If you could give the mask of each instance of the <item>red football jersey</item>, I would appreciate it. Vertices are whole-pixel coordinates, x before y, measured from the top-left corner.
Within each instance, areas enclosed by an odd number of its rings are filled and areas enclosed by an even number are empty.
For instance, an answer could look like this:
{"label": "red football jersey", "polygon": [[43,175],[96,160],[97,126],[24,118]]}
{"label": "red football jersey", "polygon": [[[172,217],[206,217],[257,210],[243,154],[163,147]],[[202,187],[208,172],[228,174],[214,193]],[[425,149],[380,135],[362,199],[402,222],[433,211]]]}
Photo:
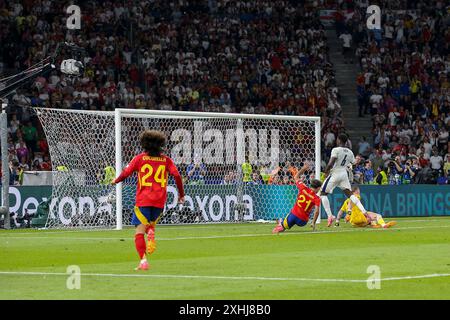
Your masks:
{"label": "red football jersey", "polygon": [[121,182],[131,175],[135,170],[138,174],[138,181],[136,191],[136,206],[140,207],[151,206],[159,208],[164,208],[167,197],[167,189],[168,173],[170,173],[175,179],[179,193],[179,198],[184,197],[184,191],[181,177],[172,159],[164,155],[157,157],[150,156],[145,153],[141,153],[133,158],[132,160],[115,181],[117,183]]}
{"label": "red football jersey", "polygon": [[312,210],[314,206],[320,207],[320,198],[309,188],[303,183],[299,181],[296,185],[299,191],[297,198],[296,203],[292,209],[292,213],[299,218],[305,221],[307,221]]}

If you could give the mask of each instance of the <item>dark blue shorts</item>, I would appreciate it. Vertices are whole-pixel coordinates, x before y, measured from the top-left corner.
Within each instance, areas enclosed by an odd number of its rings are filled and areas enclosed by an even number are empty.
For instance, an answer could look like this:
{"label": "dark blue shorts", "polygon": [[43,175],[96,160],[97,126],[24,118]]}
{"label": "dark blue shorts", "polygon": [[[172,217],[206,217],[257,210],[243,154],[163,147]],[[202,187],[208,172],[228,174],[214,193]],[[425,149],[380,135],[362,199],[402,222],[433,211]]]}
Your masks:
{"label": "dark blue shorts", "polygon": [[301,227],[306,225],[308,221],[303,220],[299,218],[296,216],[291,212],[283,221],[283,225],[285,229],[289,229],[293,226],[296,225]]}
{"label": "dark blue shorts", "polygon": [[155,222],[159,217],[163,210],[164,209],[153,207],[136,207],[135,205],[134,209],[134,213],[132,219],[132,224],[136,226],[141,224],[148,225],[152,222]]}

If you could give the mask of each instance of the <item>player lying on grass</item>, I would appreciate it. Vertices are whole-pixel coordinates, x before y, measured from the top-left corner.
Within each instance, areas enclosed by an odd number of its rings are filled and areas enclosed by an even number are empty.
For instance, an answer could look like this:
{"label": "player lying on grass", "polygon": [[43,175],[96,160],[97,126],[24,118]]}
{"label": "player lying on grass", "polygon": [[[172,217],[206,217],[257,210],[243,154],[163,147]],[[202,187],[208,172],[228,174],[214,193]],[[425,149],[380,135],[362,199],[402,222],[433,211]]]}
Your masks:
{"label": "player lying on grass", "polygon": [[[383,219],[382,215],[378,213],[367,211],[364,215],[359,208],[350,201],[350,199],[346,199],[343,204],[337,216],[335,226],[339,226],[339,222],[344,212],[347,212],[346,221],[350,222],[354,227],[363,227],[370,226],[376,228],[388,228],[396,225],[396,221],[391,221],[387,223]],[[358,186],[353,186],[352,189],[353,193],[360,199],[360,190]]]}
{"label": "player lying on grass", "polygon": [[337,139],[337,145],[339,146],[332,149],[330,160],[325,170],[325,179],[321,190],[320,199],[328,217],[328,226],[330,226],[335,219],[331,212],[330,204],[327,195],[333,191],[338,186],[350,200],[354,204],[365,214],[366,210],[358,198],[352,193],[348,170],[348,164],[352,164],[356,161],[353,152],[345,146],[346,145],[348,138],[346,134],[340,134]]}
{"label": "player lying on grass", "polygon": [[297,187],[299,191],[296,202],[290,213],[283,219],[280,219],[277,226],[273,229],[272,233],[279,233],[291,228],[292,226],[297,225],[301,227],[306,225],[309,219],[309,216],[313,208],[315,208],[313,221],[311,225],[314,231],[319,212],[320,204],[320,198],[316,195],[322,184],[320,180],[313,179],[309,188],[305,185],[300,177],[310,168],[308,164],[305,164],[296,174],[294,178]]}
{"label": "player lying on grass", "polygon": [[[119,183],[129,177],[134,172],[138,172],[138,178],[136,192],[136,199],[132,221],[132,224],[136,226],[135,241],[135,246],[141,260],[138,267],[134,270],[148,270],[149,266],[146,258],[146,254],[151,254],[156,250],[155,231],[155,226],[167,199],[167,188],[168,172],[174,177],[179,193],[179,203],[184,203],[184,191],[182,179],[175,165],[171,159],[163,154],[163,149],[166,143],[166,137],[162,132],[151,130],[145,130],[140,137],[140,143],[144,152],[134,157],[117,179],[111,183]],[[147,234],[147,246],[144,238]]]}

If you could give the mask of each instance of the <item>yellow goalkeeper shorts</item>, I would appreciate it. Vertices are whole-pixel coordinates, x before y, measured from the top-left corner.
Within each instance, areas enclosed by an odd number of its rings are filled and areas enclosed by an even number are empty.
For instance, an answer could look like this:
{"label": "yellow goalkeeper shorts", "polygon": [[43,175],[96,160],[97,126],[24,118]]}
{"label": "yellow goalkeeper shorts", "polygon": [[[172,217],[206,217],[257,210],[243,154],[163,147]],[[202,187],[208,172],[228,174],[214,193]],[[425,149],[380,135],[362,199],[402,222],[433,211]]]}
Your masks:
{"label": "yellow goalkeeper shorts", "polygon": [[352,213],[350,217],[350,222],[353,226],[358,227],[365,227],[368,223],[368,221],[365,215],[355,206],[356,207],[352,208]]}

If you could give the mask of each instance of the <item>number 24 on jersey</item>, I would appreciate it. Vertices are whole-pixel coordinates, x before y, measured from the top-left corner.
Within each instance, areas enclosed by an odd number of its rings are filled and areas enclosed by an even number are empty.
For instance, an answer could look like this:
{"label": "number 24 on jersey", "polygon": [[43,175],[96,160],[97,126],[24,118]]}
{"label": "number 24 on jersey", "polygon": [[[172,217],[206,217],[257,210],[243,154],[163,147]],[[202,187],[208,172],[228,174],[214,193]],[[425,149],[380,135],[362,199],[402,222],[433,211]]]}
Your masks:
{"label": "number 24 on jersey", "polygon": [[138,176],[139,182],[140,187],[152,187],[153,183],[157,183],[162,187],[160,188],[165,188],[167,183],[166,172],[166,166],[164,165],[159,165],[155,171],[152,165],[148,164],[144,164],[141,168]]}

